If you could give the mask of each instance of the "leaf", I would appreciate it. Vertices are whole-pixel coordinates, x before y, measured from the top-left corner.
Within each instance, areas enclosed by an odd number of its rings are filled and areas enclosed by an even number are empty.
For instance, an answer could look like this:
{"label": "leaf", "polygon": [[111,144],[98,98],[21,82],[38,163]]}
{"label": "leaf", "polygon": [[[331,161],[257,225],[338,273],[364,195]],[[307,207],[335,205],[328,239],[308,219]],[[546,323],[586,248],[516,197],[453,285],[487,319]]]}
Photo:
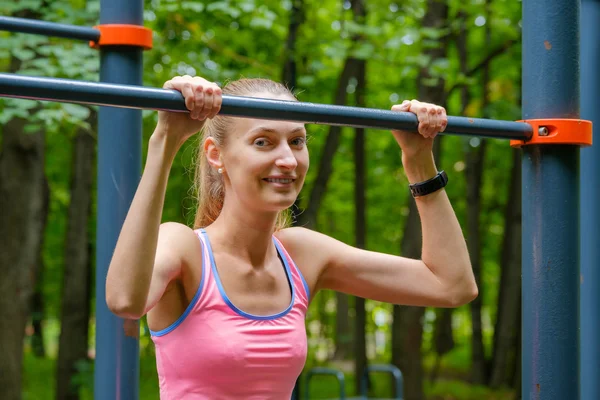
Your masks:
{"label": "leaf", "polygon": [[352,51],[352,54],[355,58],[365,60],[369,59],[373,55],[375,50],[374,46],[370,43],[361,43],[357,48]]}
{"label": "leaf", "polygon": [[316,84],[316,79],[314,76],[310,75],[303,75],[299,77],[298,76],[297,81],[299,86],[304,87],[310,87]]}
{"label": "leaf", "polygon": [[226,14],[232,17],[233,18],[237,18],[239,17],[241,13],[238,9],[231,6],[228,2],[224,1],[217,1],[219,2],[212,3],[207,7],[207,11],[213,12],[214,11],[221,11]]}
{"label": "leaf", "polygon": [[27,61],[33,59],[35,56],[35,52],[31,51],[33,50],[19,48],[15,48],[12,52],[14,56],[22,61]]}
{"label": "leaf", "polygon": [[204,11],[204,4],[196,1],[186,1],[181,4],[182,9],[186,10],[190,10],[196,12],[200,12]]}
{"label": "leaf", "polygon": [[325,46],[324,54],[328,57],[334,59],[343,59],[346,55],[346,48],[338,42],[338,44],[335,43],[329,46]]}
{"label": "leaf", "polygon": [[256,16],[258,17],[253,17],[251,21],[250,22],[250,26],[254,28],[263,28],[269,30],[271,29],[273,24],[272,21],[262,17]]}
{"label": "leaf", "polygon": [[42,131],[43,127],[41,124],[37,123],[28,123],[27,125],[26,123],[23,129],[23,132],[27,134],[31,134],[38,133],[41,131]]}
{"label": "leaf", "polygon": [[75,104],[67,103],[63,103],[62,106],[63,110],[71,116],[81,120],[84,120],[89,116],[90,112],[89,108],[87,107]]}
{"label": "leaf", "polygon": [[255,10],[256,6],[255,1],[253,0],[245,0],[247,1],[242,1],[238,2],[238,5],[243,12],[249,13]]}

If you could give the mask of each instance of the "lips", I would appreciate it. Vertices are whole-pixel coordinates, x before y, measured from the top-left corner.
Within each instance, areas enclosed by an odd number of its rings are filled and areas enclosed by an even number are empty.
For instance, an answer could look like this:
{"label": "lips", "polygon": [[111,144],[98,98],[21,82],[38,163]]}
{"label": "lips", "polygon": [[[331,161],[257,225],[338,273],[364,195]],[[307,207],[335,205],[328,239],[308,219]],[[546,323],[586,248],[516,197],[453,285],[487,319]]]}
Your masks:
{"label": "lips", "polygon": [[263,180],[270,183],[275,183],[286,184],[291,183],[295,181],[295,178],[264,178]]}

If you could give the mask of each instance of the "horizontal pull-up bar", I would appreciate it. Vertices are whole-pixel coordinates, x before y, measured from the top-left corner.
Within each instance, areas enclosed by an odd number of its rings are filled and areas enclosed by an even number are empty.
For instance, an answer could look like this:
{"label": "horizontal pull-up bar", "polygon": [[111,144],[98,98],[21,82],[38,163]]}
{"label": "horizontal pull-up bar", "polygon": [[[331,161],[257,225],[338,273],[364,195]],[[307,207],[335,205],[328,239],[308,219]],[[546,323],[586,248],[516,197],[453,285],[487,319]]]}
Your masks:
{"label": "horizontal pull-up bar", "polygon": [[[187,112],[182,94],[177,91],[139,86],[99,83],[62,79],[33,77],[2,73],[0,77],[0,97],[8,97],[109,106],[182,112]],[[310,123],[368,128],[416,131],[418,127],[417,117],[411,113],[385,110],[268,99],[224,95],[220,114],[225,115],[263,119],[295,121]],[[496,138],[528,140],[532,135],[532,128],[528,123],[449,116],[446,133]]]}
{"label": "horizontal pull-up bar", "polygon": [[100,39],[100,30],[93,28],[76,26],[72,25],[47,22],[39,20],[11,17],[0,16],[0,30],[41,35],[96,42]]}

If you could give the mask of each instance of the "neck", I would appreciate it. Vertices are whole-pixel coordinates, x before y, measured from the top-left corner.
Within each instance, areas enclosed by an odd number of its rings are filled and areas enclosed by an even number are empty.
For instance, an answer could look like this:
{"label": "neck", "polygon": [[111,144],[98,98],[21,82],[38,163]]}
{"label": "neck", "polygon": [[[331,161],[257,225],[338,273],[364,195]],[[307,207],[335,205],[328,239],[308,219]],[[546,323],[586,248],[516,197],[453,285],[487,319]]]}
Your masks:
{"label": "neck", "polygon": [[248,261],[252,266],[261,267],[266,266],[266,260],[271,256],[276,254],[276,250],[272,243],[272,236],[274,232],[277,216],[277,212],[258,212],[254,210],[249,210],[239,205],[232,205],[225,200],[220,216],[206,229],[211,238],[211,242],[235,257]]}

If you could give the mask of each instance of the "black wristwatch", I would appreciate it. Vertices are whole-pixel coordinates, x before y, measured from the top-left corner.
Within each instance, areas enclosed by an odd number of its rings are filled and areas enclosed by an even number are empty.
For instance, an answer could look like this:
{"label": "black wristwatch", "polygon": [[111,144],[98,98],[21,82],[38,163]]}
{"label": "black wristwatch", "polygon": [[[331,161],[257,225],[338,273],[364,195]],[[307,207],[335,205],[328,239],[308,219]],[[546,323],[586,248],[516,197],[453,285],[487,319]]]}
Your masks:
{"label": "black wristwatch", "polygon": [[446,173],[442,170],[434,177],[428,180],[421,182],[409,185],[411,193],[414,197],[418,197],[427,195],[439,190],[446,186],[448,181],[448,177]]}

